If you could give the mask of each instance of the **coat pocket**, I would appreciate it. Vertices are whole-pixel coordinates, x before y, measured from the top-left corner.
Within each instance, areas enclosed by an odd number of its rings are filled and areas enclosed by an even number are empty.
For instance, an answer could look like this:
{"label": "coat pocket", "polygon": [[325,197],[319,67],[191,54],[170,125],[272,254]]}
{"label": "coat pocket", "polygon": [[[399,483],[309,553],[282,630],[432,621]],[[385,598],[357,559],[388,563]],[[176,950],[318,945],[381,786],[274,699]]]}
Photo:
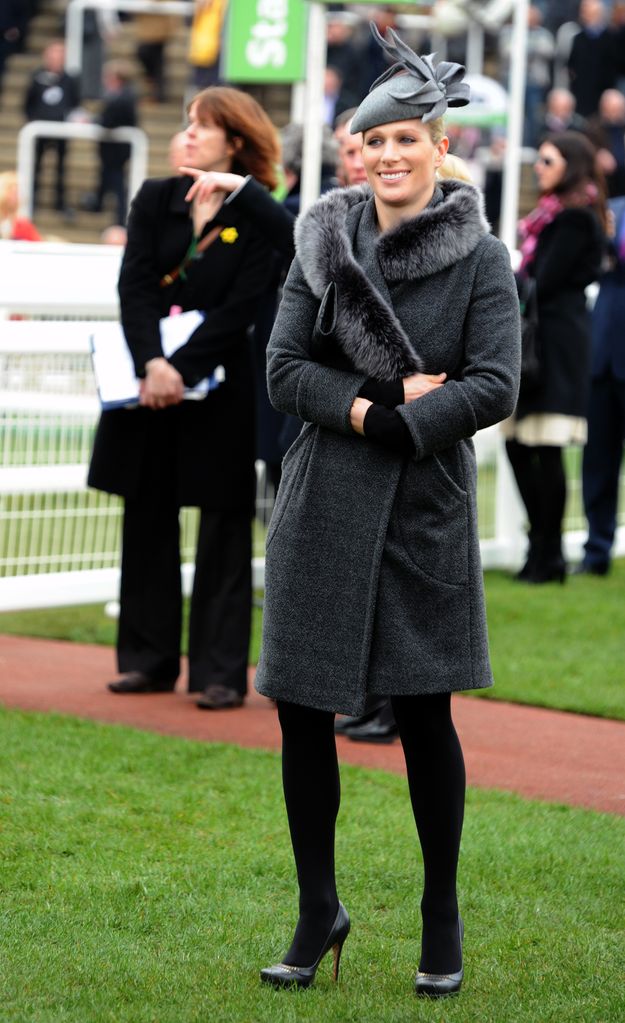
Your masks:
{"label": "coat pocket", "polygon": [[437,581],[452,585],[464,585],[468,579],[468,494],[451,473],[457,468],[462,472],[454,449],[442,458],[432,455],[421,460],[409,462],[404,470],[395,507],[395,524],[407,556],[420,572]]}
{"label": "coat pocket", "polygon": [[285,455],[282,464],[282,475],[270,521],[265,544],[265,550],[269,548],[273,540],[296,487],[298,479],[302,476],[308,461],[312,445],[312,439],[311,435],[314,428],[310,424],[306,424]]}

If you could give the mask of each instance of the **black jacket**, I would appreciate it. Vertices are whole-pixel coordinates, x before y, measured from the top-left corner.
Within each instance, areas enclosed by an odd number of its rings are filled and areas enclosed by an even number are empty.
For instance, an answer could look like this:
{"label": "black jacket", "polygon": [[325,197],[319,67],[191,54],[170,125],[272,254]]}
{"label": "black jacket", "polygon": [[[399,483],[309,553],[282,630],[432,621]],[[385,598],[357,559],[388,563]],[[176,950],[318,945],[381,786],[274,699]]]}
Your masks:
{"label": "black jacket", "polygon": [[[136,95],[132,86],[128,85],[116,92],[104,96],[104,103],[97,122],[104,128],[111,129],[122,127],[134,127],[137,123]],[[99,151],[102,162],[109,166],[123,166],[130,156],[130,146],[126,143],[104,141],[99,144]]]}
{"label": "black jacket", "polygon": [[529,269],[537,284],[539,332],[543,368],[541,385],[534,391],[521,397],[517,411],[518,419],[531,412],[559,413],[575,416],[585,416],[590,375],[590,320],[586,305],[585,288],[599,276],[604,245],[602,230],[597,216],[587,208],[570,208],[561,212],[544,228],[539,237],[534,260]]}
{"label": "black jacket", "polygon": [[64,72],[59,74],[41,68],[33,75],[27,91],[24,108],[26,117],[28,121],[43,120],[61,122],[66,120],[71,111],[79,105],[80,98],[78,84],[74,77]]}
{"label": "black jacket", "polygon": [[269,243],[232,204],[225,204],[214,222],[205,226],[205,234],[217,224],[236,229],[219,238],[187,269],[185,278],[164,289],[158,285],[162,277],[176,268],[184,258],[192,238],[192,223],[184,197],[193,182],[189,177],[146,181],[133,201],[128,222],[128,242],[119,277],[122,324],[139,376],[148,360],[161,354],[158,319],[168,314],[171,305],[207,311],[204,322],[170,360],[188,384],[193,385],[223,365],[227,380],[202,401],[184,401],[180,405],[156,411],[145,408],[104,411],[96,435],[88,481],[91,486],[129,498],[137,494],[146,465],[146,455],[158,445],[162,453],[158,472],[175,476],[180,505],[196,505],[215,510],[252,509],[255,495],[253,379],[248,329],[254,321],[259,300],[272,274],[273,256]]}
{"label": "black jacket", "polygon": [[572,92],[576,99],[576,113],[584,117],[593,115],[598,111],[599,99],[604,90],[616,87],[617,69],[617,45],[618,37],[609,29],[605,29],[599,36],[591,36],[583,30],[574,37],[568,61],[568,67]]}

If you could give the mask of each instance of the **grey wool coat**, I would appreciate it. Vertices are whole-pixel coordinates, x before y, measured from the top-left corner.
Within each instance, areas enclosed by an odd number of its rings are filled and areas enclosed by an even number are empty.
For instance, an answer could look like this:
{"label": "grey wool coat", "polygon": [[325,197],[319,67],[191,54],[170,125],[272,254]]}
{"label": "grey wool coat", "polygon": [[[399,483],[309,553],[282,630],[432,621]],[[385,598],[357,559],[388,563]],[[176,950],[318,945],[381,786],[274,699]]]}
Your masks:
{"label": "grey wool coat", "polygon": [[[268,696],[329,711],[359,714],[367,694],[427,694],[487,687],[492,685],[476,517],[476,467],[471,435],[513,413],[517,397],[520,359],[518,300],[507,250],[489,232],[478,189],[450,179],[437,186],[432,201],[419,215],[380,235],[368,185],[328,192],[296,223],[296,257],[289,273],[268,350],[269,397],[278,409],[299,416],[306,424],[284,458],[283,474],[267,537],[263,644],[256,679],[257,690]],[[400,455],[355,433],[350,426],[350,407],[367,377],[390,381],[415,371],[449,374],[444,386],[397,408],[415,444],[414,456]],[[336,284],[339,305],[334,337],[347,369],[312,361],[310,339],[322,296],[330,281]]]}

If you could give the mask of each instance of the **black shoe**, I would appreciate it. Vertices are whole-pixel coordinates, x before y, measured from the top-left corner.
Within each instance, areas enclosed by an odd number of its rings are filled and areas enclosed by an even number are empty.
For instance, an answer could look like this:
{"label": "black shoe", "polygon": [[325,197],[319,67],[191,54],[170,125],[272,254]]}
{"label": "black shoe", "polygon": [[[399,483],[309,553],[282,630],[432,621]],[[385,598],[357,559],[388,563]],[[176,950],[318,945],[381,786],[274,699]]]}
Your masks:
{"label": "black shoe", "polygon": [[345,734],[348,729],[361,726],[370,721],[380,712],[387,702],[387,698],[380,698],[367,707],[361,715],[355,716],[341,716],[336,719],[334,727],[335,734]]}
{"label": "black shoe", "polygon": [[244,701],[244,696],[236,690],[219,684],[213,684],[206,687],[197,702],[197,707],[201,709],[214,710],[237,708],[242,706]]}
{"label": "black shoe", "polygon": [[340,901],[336,918],[328,936],[316,961],[309,967],[294,966],[281,963],[260,970],[260,980],[276,987],[288,987],[307,988],[313,983],[319,964],[329,950],[333,949],[333,978],[336,983],[338,979],[340,960],[342,948],[350,929],[350,918],[345,908]]}
{"label": "black shoe", "polygon": [[609,563],[593,563],[582,562],[571,570],[571,575],[591,575],[603,577],[607,575],[609,571]]}
{"label": "black shoe", "polygon": [[[460,970],[449,974],[436,974],[418,971],[415,978],[415,991],[417,995],[432,998],[439,998],[458,995],[462,984],[464,973],[463,965],[461,965]],[[464,929],[463,922],[460,917],[458,923],[460,938],[460,944],[462,949]]]}
{"label": "black shoe", "polygon": [[118,680],[108,683],[107,687],[111,692],[121,694],[138,694],[172,692],[175,688],[175,681],[162,681],[156,680],[141,672],[137,671],[133,671],[125,674]]}
{"label": "black shoe", "polygon": [[399,736],[399,730],[395,721],[390,701],[387,699],[374,717],[364,724],[346,729],[344,733],[351,740],[357,742],[367,742],[379,744],[390,744]]}

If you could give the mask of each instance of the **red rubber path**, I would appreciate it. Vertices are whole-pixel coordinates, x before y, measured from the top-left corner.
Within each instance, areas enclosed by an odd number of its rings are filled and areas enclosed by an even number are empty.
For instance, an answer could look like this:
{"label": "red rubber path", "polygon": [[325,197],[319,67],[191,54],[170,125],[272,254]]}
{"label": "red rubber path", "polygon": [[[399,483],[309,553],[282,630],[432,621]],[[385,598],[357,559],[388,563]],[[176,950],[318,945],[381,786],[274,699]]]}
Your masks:
{"label": "red rubber path", "polygon": [[[454,698],[454,718],[463,745],[470,785],[510,790],[523,796],[625,815],[625,723],[517,705],[458,696]],[[199,711],[184,689],[184,679],[179,680],[177,693],[129,696],[109,694],[105,683],[115,676],[113,654],[110,648],[0,635],[0,704],[25,710],[51,711],[206,741],[237,743],[246,747],[278,748],[281,740],[274,704],[252,691],[253,669],[249,669],[251,694],[242,709],[217,712]],[[337,740],[341,761],[403,773],[403,757],[398,741],[389,747],[355,743],[341,737]]]}

